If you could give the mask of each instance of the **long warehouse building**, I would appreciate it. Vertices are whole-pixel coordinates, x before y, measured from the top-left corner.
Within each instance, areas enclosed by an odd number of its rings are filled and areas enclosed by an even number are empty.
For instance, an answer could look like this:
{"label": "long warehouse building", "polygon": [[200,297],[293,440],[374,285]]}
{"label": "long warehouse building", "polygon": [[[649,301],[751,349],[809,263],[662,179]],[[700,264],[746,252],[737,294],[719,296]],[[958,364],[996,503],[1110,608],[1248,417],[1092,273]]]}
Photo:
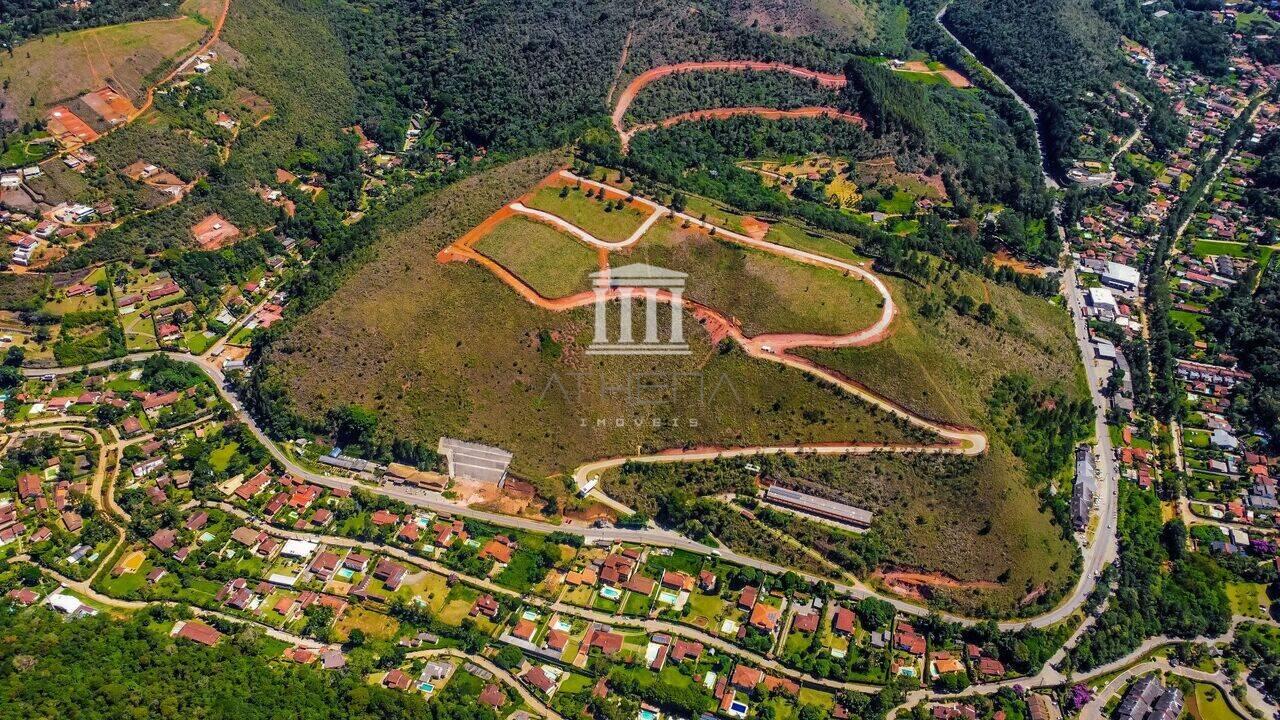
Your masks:
{"label": "long warehouse building", "polygon": [[803,512],[860,527],[869,527],[874,515],[869,511],[839,502],[825,499],[776,485],[767,488],[765,497],[767,501]]}

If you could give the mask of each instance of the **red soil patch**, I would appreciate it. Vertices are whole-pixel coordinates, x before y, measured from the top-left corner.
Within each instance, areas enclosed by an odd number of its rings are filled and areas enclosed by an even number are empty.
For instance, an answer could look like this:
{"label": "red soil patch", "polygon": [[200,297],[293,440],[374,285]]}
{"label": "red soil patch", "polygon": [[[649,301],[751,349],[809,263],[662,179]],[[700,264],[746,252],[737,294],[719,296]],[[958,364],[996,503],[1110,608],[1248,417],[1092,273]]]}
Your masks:
{"label": "red soil patch", "polygon": [[744,234],[755,239],[760,240],[764,239],[771,225],[751,216],[743,216],[741,222]]}
{"label": "red soil patch", "polygon": [[1039,276],[1043,276],[1046,272],[1046,268],[1029,263],[1013,256],[1005,249],[1001,247],[993,256],[993,262],[996,267],[1009,267],[1021,274]]}
{"label": "red soil patch", "polygon": [[647,85],[664,76],[686,72],[727,71],[766,71],[785,72],[799,77],[815,79],[822,86],[830,88],[841,88],[848,82],[844,76],[776,62],[742,61],[709,61],[705,62],[687,62],[662,66],[648,70],[632,80],[619,96],[613,115],[614,126],[621,134],[623,127],[622,120],[629,106],[638,92]]}
{"label": "red soil patch", "polygon": [[905,571],[876,572],[872,577],[882,580],[886,586],[900,595],[919,600],[927,600],[935,589],[993,589],[1001,586],[997,583],[989,581],[960,581],[946,575],[935,573],[924,573]]}
{"label": "red soil patch", "polygon": [[83,101],[108,123],[114,125],[126,122],[137,110],[129,99],[108,86],[81,96]]}

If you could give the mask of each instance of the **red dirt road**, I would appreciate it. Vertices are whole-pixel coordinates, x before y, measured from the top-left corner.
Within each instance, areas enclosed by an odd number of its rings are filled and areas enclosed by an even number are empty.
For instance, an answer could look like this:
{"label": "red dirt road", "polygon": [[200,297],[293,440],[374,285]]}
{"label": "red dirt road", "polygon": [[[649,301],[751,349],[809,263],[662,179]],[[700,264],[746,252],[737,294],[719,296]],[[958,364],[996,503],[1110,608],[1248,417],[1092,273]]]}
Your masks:
{"label": "red dirt road", "polygon": [[862,116],[828,107],[809,106],[788,110],[784,110],[755,106],[743,107],[720,108],[692,111],[669,117],[658,122],[638,125],[621,132],[623,152],[627,150],[630,140],[635,134],[659,128],[666,128],[682,122],[721,119],[745,115],[754,115],[770,120],[823,117],[853,123],[865,129],[868,125]]}
{"label": "red dirt road", "polygon": [[[861,346],[878,342],[888,335],[897,309],[885,283],[866,268],[829,257],[771,243],[734,232],[637,196],[636,201],[651,207],[655,214],[679,219],[694,227],[735,243],[783,256],[798,262],[839,269],[874,286],[882,296],[882,315],[873,326],[845,335],[830,336],[783,333],[747,337],[736,322],[718,310],[683,297],[682,301],[716,342],[729,337],[752,357],[788,366],[829,383],[877,407],[938,435],[941,442],[918,444],[818,443],[804,445],[730,448],[670,449],[646,456],[606,458],[579,466],[573,475],[580,488],[593,475],[626,462],[675,462],[763,454],[810,452],[828,454],[887,452],[946,453],[977,455],[986,451],[987,439],[982,431],[923,418],[895,401],[877,393],[857,381],[807,359],[785,351],[799,346],[838,347]],[[596,302],[594,292],[582,292],[560,298],[546,298],[505,267],[475,250],[472,245],[513,210],[509,205],[438,254],[437,262],[475,262],[485,267],[528,302],[551,311],[564,311]],[[601,183],[560,171],[560,177],[594,187],[607,188]],[[587,233],[556,216],[553,224],[574,227],[581,237]],[[620,290],[612,288],[606,292],[606,302],[620,297]],[[659,289],[658,301],[672,302],[672,296]],[[600,247],[603,243],[595,238],[590,244]]]}
{"label": "red dirt road", "polygon": [[[716,111],[702,111],[669,118],[656,125],[641,126],[628,132],[625,128],[624,117],[635,97],[644,87],[658,79],[669,75],[692,72],[737,71],[761,71],[784,72],[795,76],[814,80],[824,87],[836,89],[844,87],[847,81],[844,76],[781,63],[744,60],[687,62],[662,66],[648,70],[632,80],[619,96],[611,116],[615,130],[622,136],[624,153],[630,136],[640,129],[651,129],[660,125],[664,127],[684,119],[708,119],[730,115],[705,115]],[[765,108],[745,108],[732,114],[757,114],[791,112]],[[830,113],[845,114],[830,108],[807,108],[803,110],[823,110]],[[813,117],[817,115],[782,115],[769,118],[793,116],[798,117]],[[701,115],[696,118],[685,115]]]}

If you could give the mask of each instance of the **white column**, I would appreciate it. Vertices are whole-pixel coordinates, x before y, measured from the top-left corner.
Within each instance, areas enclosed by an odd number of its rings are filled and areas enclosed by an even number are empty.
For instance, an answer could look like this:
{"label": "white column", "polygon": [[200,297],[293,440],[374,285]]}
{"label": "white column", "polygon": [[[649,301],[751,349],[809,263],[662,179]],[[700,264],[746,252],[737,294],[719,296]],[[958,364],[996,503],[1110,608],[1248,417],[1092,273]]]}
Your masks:
{"label": "white column", "polygon": [[658,343],[658,288],[649,288],[644,288],[644,293],[646,301],[645,309],[646,317],[646,327],[644,343]]}
{"label": "white column", "polygon": [[602,287],[594,287],[595,299],[595,319],[593,344],[608,344],[607,321],[607,315],[606,288]]}
{"label": "white column", "polygon": [[674,287],[669,289],[671,297],[670,303],[671,311],[671,319],[670,342],[673,344],[684,344],[683,335],[682,298],[683,288]]}
{"label": "white column", "polygon": [[621,304],[620,311],[620,334],[618,339],[618,343],[629,344],[633,342],[632,333],[632,287],[618,287],[619,293],[619,300]]}

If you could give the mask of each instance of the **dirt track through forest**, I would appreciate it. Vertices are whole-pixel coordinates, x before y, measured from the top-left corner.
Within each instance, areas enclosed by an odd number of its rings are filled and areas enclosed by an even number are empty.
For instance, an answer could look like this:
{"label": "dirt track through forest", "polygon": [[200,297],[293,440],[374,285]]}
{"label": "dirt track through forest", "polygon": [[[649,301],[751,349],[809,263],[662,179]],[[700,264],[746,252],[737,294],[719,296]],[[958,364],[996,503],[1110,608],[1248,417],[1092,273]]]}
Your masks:
{"label": "dirt track through forest", "polygon": [[635,133],[669,126],[681,121],[711,119],[741,115],[756,115],[772,119],[788,117],[815,117],[822,116],[844,119],[866,125],[862,117],[831,108],[808,107],[790,111],[761,107],[712,109],[680,114],[656,123],[640,125],[628,130],[625,125],[626,112],[638,93],[646,86],[659,79],[670,75],[696,72],[752,71],[788,73],[795,76],[814,80],[823,87],[837,89],[844,87],[847,82],[845,76],[777,62],[765,62],[745,60],[687,62],[661,66],[648,70],[632,80],[619,96],[612,114],[612,124],[622,139],[623,153],[627,151],[630,139]]}

